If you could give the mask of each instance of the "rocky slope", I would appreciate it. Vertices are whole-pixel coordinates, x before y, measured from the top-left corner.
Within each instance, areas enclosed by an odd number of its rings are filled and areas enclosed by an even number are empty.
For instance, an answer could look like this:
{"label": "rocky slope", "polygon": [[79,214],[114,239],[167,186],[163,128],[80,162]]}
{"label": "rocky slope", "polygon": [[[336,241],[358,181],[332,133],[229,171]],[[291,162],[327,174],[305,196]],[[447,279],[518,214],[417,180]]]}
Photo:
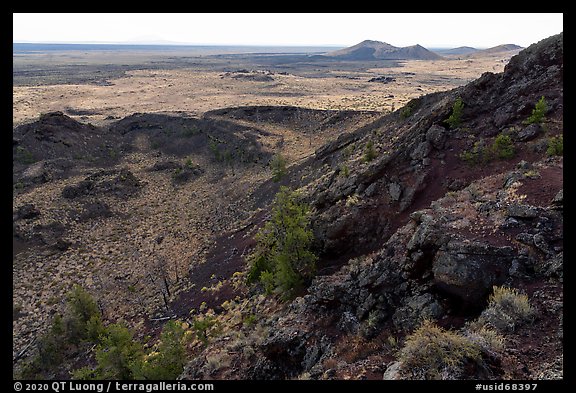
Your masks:
{"label": "rocky slope", "polygon": [[[502,74],[485,73],[480,79],[456,90],[421,97],[402,109],[347,134],[317,150],[315,156],[294,169],[288,183],[303,190],[314,209],[313,224],[320,259],[320,276],[313,280],[305,295],[284,306],[258,298],[236,304],[231,314],[250,312],[258,317],[257,329],[228,331],[204,351],[217,361],[195,359],[184,376],[190,378],[245,378],[268,379],[301,378],[324,379],[353,379],[410,378],[401,368],[400,350],[405,340],[426,318],[451,331],[461,331],[480,317],[494,286],[513,287],[525,293],[536,311],[532,322],[504,335],[504,345],[498,353],[483,353],[483,367],[469,367],[458,375],[444,375],[448,378],[472,378],[553,379],[562,377],[563,241],[563,159],[546,153],[550,139],[563,133],[563,39],[561,34],[532,45],[511,60]],[[461,154],[479,141],[488,146],[502,133],[509,136],[515,152],[513,158],[495,158],[474,164],[464,160]],[[524,124],[542,95],[548,102],[544,125]],[[447,121],[458,96],[465,103],[459,126],[451,128]],[[377,153],[373,159],[366,159],[369,141]]]}
{"label": "rocky slope", "polygon": [[[469,324],[483,320],[493,286],[508,286],[525,293],[535,311],[531,321],[503,334],[503,343],[498,351],[482,350],[480,363],[469,364],[457,373],[444,373],[445,378],[550,379],[562,378],[563,242],[563,158],[548,148],[563,132],[563,34],[530,46],[513,58],[501,74],[488,73],[462,88],[420,97],[389,115],[357,112],[316,111],[290,107],[242,107],[208,112],[201,119],[138,113],[102,128],[77,123],[60,113],[45,115],[36,123],[16,128],[13,134],[14,172],[14,354],[18,353],[46,326],[49,315],[61,308],[63,295],[71,283],[81,283],[96,294],[108,320],[128,320],[141,336],[156,334],[164,316],[185,320],[209,313],[218,323],[207,346],[195,341],[188,348],[190,360],[181,378],[224,379],[410,379],[401,350],[426,318],[447,330],[476,337]],[[273,196],[282,184],[300,190],[312,210],[312,222],[319,272],[301,296],[286,304],[244,285],[245,257],[254,245],[254,235],[266,219]],[[279,184],[272,181],[267,164],[279,152],[290,158],[288,172]],[[542,96],[548,106],[543,123],[525,124]],[[449,121],[458,99],[464,103],[459,122]],[[512,154],[499,154],[504,135]]]}
{"label": "rocky slope", "polygon": [[[202,263],[213,254],[213,242],[228,230],[243,227],[260,208],[267,205],[273,196],[251,197],[255,187],[270,178],[269,161],[274,154],[283,153],[290,163],[310,154],[325,138],[353,125],[366,123],[379,114],[367,112],[344,113],[289,107],[245,107],[206,113],[203,117],[171,116],[156,114],[134,114],[101,127],[81,123],[60,112],[45,114],[35,122],[16,127],[13,132],[13,308],[14,356],[30,346],[48,326],[54,313],[61,312],[65,305],[65,295],[74,284],[80,284],[96,296],[105,319],[129,321],[142,337],[148,334],[149,320],[185,310],[184,315],[207,299],[211,304],[220,297],[199,291],[244,268],[241,251],[228,265]],[[180,291],[193,300],[178,305]],[[227,258],[232,251],[228,248],[222,252]],[[152,323],[152,330],[162,326],[158,323]]]}

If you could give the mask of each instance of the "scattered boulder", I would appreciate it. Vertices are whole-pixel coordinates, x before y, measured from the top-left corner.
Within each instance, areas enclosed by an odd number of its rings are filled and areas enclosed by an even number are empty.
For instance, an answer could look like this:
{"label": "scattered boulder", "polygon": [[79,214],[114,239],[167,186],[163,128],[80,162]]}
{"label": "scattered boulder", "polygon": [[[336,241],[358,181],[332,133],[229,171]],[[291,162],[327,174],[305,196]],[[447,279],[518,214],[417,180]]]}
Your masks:
{"label": "scattered boulder", "polygon": [[358,332],[360,325],[359,321],[355,314],[349,311],[344,311],[337,325],[339,329],[345,332],[355,334]]}
{"label": "scattered boulder", "polygon": [[514,203],[509,205],[507,209],[507,216],[517,218],[532,219],[538,217],[539,213],[539,209],[537,207],[524,204]]}
{"label": "scattered boulder", "polygon": [[37,225],[33,228],[33,232],[32,237],[44,244],[50,246],[54,246],[62,239],[65,234],[67,230],[66,226],[60,222],[56,221],[49,222],[51,223],[41,225]]}
{"label": "scattered boulder", "polygon": [[200,166],[196,165],[185,165],[181,167],[176,169],[175,169],[172,175],[173,182],[177,184],[181,184],[198,177],[202,175],[204,171]]}
{"label": "scattered boulder", "polygon": [[559,278],[562,282],[563,276],[563,251],[551,257],[546,259],[539,263],[535,266],[535,270],[540,274],[544,275],[546,277],[550,277]]}
{"label": "scattered boulder", "polygon": [[394,362],[390,363],[387,368],[383,375],[383,380],[399,380],[403,379],[401,372],[402,368],[402,364],[399,360]]}
{"label": "scattered boulder", "polygon": [[391,199],[394,201],[399,201],[402,193],[402,189],[400,185],[396,183],[390,183],[388,187],[388,191]]}
{"label": "scattered boulder", "polygon": [[437,249],[448,240],[447,236],[442,229],[441,224],[438,219],[428,212],[424,210],[422,210],[411,213],[410,218],[415,221],[418,225],[412,236],[409,240],[406,246],[408,251],[413,252],[424,249]]}
{"label": "scattered boulder", "polygon": [[264,356],[267,360],[266,364],[267,374],[274,374],[271,379],[276,379],[273,377],[288,378],[294,376],[304,371],[310,370],[320,359],[324,353],[328,352],[331,345],[329,339],[323,335],[321,338],[315,337],[313,333],[290,326],[275,330],[270,337],[268,337],[260,347]]}
{"label": "scattered boulder", "polygon": [[377,76],[379,77],[374,77],[368,80],[368,82],[374,82],[383,83],[385,84],[393,82],[396,80],[394,77],[386,76]]}
{"label": "scattered boulder", "polygon": [[154,172],[158,171],[173,170],[182,169],[183,165],[175,161],[169,160],[167,161],[159,161],[154,164],[149,170]]}
{"label": "scattered boulder", "polygon": [[444,310],[442,306],[434,296],[430,293],[425,293],[420,295],[416,295],[405,299],[403,305],[396,310],[392,317],[394,325],[400,330],[408,332],[416,328],[424,319],[437,320],[444,314]]}
{"label": "scattered boulder", "polygon": [[62,191],[62,197],[69,199],[74,199],[82,196],[89,195],[94,188],[95,184],[94,181],[86,179],[81,181],[75,185],[69,185],[64,187]]}
{"label": "scattered boulder", "polygon": [[106,159],[110,161],[111,157],[101,149],[105,142],[114,143],[116,138],[105,130],[90,124],[81,123],[58,111],[42,114],[37,121],[18,126],[13,130],[13,134],[18,143],[13,145],[13,154],[14,160],[26,164],[30,161],[37,161],[66,158],[76,160],[81,157],[85,158],[106,155]]}
{"label": "scattered boulder", "polygon": [[36,208],[34,204],[30,204],[21,205],[23,206],[19,207],[16,213],[16,219],[32,219],[38,217],[40,214],[40,210]]}
{"label": "scattered boulder", "polygon": [[375,183],[371,183],[369,186],[368,185],[364,191],[365,196],[370,197],[374,196],[377,194],[378,190],[379,182],[373,182]]}
{"label": "scattered boulder", "polygon": [[263,74],[247,74],[249,75],[242,74],[238,74],[240,75],[235,75],[231,77],[235,79],[236,79],[252,81],[261,82],[270,82],[275,80],[272,76]]}
{"label": "scattered boulder", "polygon": [[427,157],[430,152],[432,148],[432,144],[427,140],[423,141],[424,142],[419,143],[417,147],[410,153],[410,157],[414,160],[421,160]]}
{"label": "scattered boulder", "polygon": [[515,140],[521,142],[526,142],[534,139],[539,135],[542,133],[542,127],[539,123],[534,123],[529,125],[516,134],[514,137]]}
{"label": "scattered boulder", "polygon": [[133,195],[139,191],[143,185],[130,170],[122,169],[100,170],[90,175],[83,180],[74,185],[65,186],[62,191],[62,197],[69,199],[73,199],[90,195],[111,195],[122,198],[129,197]]}
{"label": "scattered boulder", "polygon": [[460,299],[467,305],[479,305],[489,293],[494,285],[501,285],[507,278],[508,273],[515,255],[513,247],[496,247],[491,245],[475,242],[450,241],[435,254],[432,268],[435,286],[441,290]]}
{"label": "scattered boulder", "polygon": [[93,219],[104,217],[104,218],[109,217],[113,215],[113,213],[109,206],[105,203],[100,201],[92,202],[87,203],[83,206],[84,210],[79,216],[80,221],[87,221]]}
{"label": "scattered boulder", "polygon": [[444,148],[445,143],[446,139],[446,132],[445,128],[440,125],[435,124],[430,127],[426,133],[426,140],[431,143],[434,148],[439,150]]}
{"label": "scattered boulder", "polygon": [[560,210],[563,206],[563,189],[561,189],[555,196],[552,201],[552,205],[556,208],[560,208]]}

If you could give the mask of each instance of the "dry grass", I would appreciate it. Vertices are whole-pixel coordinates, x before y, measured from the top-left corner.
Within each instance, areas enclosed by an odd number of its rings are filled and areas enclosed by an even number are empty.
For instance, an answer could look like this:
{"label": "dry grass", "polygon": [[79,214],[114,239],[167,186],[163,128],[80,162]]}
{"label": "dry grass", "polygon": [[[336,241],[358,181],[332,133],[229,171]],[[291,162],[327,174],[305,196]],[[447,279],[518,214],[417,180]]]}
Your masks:
{"label": "dry grass", "polygon": [[461,334],[445,330],[426,319],[419,328],[407,338],[404,347],[400,350],[399,359],[402,364],[402,372],[406,379],[457,379],[462,376],[466,362],[478,363],[482,361],[480,346]]}
{"label": "dry grass", "polygon": [[492,295],[490,295],[488,307],[484,310],[478,319],[479,323],[485,324],[503,332],[512,331],[518,326],[531,321],[535,315],[535,311],[528,300],[528,296],[520,293],[517,289],[511,288],[494,286]]}
{"label": "dry grass", "polygon": [[[434,61],[403,61],[401,67],[381,67],[345,73],[356,78],[343,77],[336,71],[327,70],[325,78],[307,77],[296,69],[293,74],[284,75],[274,74],[274,82],[257,82],[221,77],[223,72],[207,70],[207,63],[188,68],[147,70],[144,62],[141,70],[128,71],[126,76],[110,80],[111,85],[103,86],[78,84],[72,85],[19,86],[13,87],[13,120],[16,125],[36,118],[42,113],[70,108],[79,113],[85,113],[84,120],[99,124],[108,116],[123,117],[136,112],[166,112],[183,111],[192,115],[199,115],[209,110],[220,108],[247,105],[293,105],[316,109],[345,109],[387,111],[398,109],[411,99],[424,94],[452,89],[477,78],[486,71],[499,72],[505,68],[501,58],[488,57],[476,59],[450,59]],[[386,75],[395,77],[396,82],[385,84],[367,82],[371,77]],[[93,53],[84,59],[91,64],[97,64],[98,58]],[[53,66],[60,61],[56,55],[47,66]],[[117,59],[109,58],[107,62],[126,61],[123,56]],[[61,62],[68,62],[63,56]],[[199,64],[204,60],[198,58]]]}

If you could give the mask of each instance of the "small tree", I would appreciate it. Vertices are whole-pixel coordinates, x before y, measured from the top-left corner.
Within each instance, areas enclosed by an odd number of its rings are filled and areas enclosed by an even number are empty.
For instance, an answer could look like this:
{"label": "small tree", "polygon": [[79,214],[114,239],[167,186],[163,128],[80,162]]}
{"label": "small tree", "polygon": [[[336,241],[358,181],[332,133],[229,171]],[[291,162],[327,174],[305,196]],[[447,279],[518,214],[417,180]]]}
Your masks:
{"label": "small tree", "polygon": [[64,332],[68,340],[73,343],[86,339],[94,341],[98,339],[99,335],[103,332],[103,326],[100,311],[96,302],[88,292],[77,284],[67,296],[68,304],[68,312],[63,321],[65,329]]}
{"label": "small tree", "polygon": [[272,159],[270,163],[273,175],[272,180],[275,182],[279,182],[283,178],[286,173],[286,167],[287,161],[285,157],[278,153]]}
{"label": "small tree", "polygon": [[509,135],[499,134],[495,139],[491,147],[493,153],[497,158],[504,159],[512,158],[515,154],[515,151],[513,142]]}
{"label": "small tree", "polygon": [[549,138],[546,153],[550,156],[555,156],[553,155],[562,156],[563,154],[563,136],[562,134],[558,135],[559,136]]}
{"label": "small tree", "polygon": [[206,315],[202,318],[195,318],[192,324],[192,328],[196,334],[196,336],[204,345],[208,345],[208,336],[209,332],[212,328],[218,324],[218,321],[213,317],[209,315]]}
{"label": "small tree", "polygon": [[274,200],[271,218],[256,235],[257,244],[255,250],[249,257],[250,268],[247,277],[249,283],[262,282],[267,292],[277,291],[285,300],[291,298],[302,286],[305,280],[314,275],[317,256],[310,250],[313,239],[313,234],[309,227],[309,207],[299,201],[299,195],[286,187],[282,187]]}
{"label": "small tree", "polygon": [[185,348],[183,343],[185,330],[183,329],[181,324],[175,321],[169,321],[164,327],[161,334],[159,343],[153,351],[144,358],[141,369],[137,372],[136,379],[159,380],[174,380],[182,373],[186,358]]}
{"label": "small tree", "polygon": [[548,105],[544,96],[541,96],[540,100],[537,103],[534,108],[530,117],[524,121],[524,124],[542,123],[545,119],[545,115],[548,109]]}
{"label": "small tree", "polygon": [[368,141],[365,147],[364,152],[363,161],[365,162],[369,162],[376,158],[377,154],[377,153],[374,147],[374,143],[372,141]]}
{"label": "small tree", "polygon": [[[402,119],[406,119],[411,116],[420,104],[421,103],[421,99],[420,98],[416,98],[411,100],[403,107],[402,107],[400,111],[400,116]],[[394,105],[391,110],[394,111]]]}
{"label": "small tree", "polygon": [[209,148],[212,153],[213,153],[214,157],[218,162],[222,161],[222,154],[220,151],[218,142],[214,140],[211,140],[209,143]]}
{"label": "small tree", "polygon": [[76,370],[73,375],[75,379],[82,379],[87,380],[96,379],[131,380],[136,379],[142,369],[142,364],[144,353],[142,344],[133,339],[133,333],[126,327],[120,324],[110,324],[106,330],[106,334],[101,337],[101,343],[97,346],[96,359],[98,364],[96,369],[91,369],[87,367]]}
{"label": "small tree", "polygon": [[459,96],[455,101],[452,108],[452,113],[446,122],[449,124],[450,128],[456,128],[460,125],[461,121],[462,112],[463,110],[464,104],[461,98]]}

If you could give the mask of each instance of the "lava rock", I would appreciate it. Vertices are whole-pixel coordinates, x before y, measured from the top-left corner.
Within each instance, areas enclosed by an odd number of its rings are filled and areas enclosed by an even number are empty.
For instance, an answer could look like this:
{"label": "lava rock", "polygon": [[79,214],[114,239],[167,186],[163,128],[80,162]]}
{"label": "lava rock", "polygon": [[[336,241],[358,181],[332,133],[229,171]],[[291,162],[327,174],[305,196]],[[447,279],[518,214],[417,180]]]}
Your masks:
{"label": "lava rock", "polygon": [[536,218],[539,214],[539,208],[529,205],[515,203],[508,206],[507,213],[509,217],[521,218],[530,219]]}
{"label": "lava rock", "polygon": [[375,77],[368,80],[368,82],[377,82],[386,84],[389,83],[394,82],[396,79],[392,77],[388,76],[378,76],[380,77]]}
{"label": "lava rock", "polygon": [[435,299],[433,295],[429,293],[424,293],[426,294],[416,295],[404,300],[404,305],[398,308],[392,317],[394,325],[399,329],[407,332],[413,330],[420,324],[423,319],[439,319],[444,314],[444,310],[441,304]]}
{"label": "lava rock", "polygon": [[507,278],[510,267],[515,254],[511,247],[496,247],[486,244],[474,242],[450,241],[441,249],[437,252],[434,258],[432,268],[435,286],[445,292],[461,299],[466,304],[471,305],[480,303],[489,293],[494,285],[502,285]]}
{"label": "lava rock", "polygon": [[26,204],[17,209],[16,218],[19,219],[32,219],[38,217],[40,214],[40,210],[36,208],[34,204]]}
{"label": "lava rock", "polygon": [[393,201],[399,201],[401,197],[402,191],[402,189],[400,185],[396,183],[390,183],[388,187],[388,191],[390,196]]}
{"label": "lava rock", "polygon": [[446,138],[446,132],[445,128],[439,125],[432,125],[426,133],[426,140],[431,143],[434,148],[439,149],[443,149],[445,144]]}
{"label": "lava rock", "polygon": [[432,148],[432,146],[430,142],[426,140],[417,145],[418,146],[410,153],[410,157],[414,160],[421,160],[428,156]]}
{"label": "lava rock", "polygon": [[529,125],[523,129],[516,135],[514,139],[517,141],[522,142],[526,142],[535,139],[542,131],[542,127],[540,124],[534,123]]}

